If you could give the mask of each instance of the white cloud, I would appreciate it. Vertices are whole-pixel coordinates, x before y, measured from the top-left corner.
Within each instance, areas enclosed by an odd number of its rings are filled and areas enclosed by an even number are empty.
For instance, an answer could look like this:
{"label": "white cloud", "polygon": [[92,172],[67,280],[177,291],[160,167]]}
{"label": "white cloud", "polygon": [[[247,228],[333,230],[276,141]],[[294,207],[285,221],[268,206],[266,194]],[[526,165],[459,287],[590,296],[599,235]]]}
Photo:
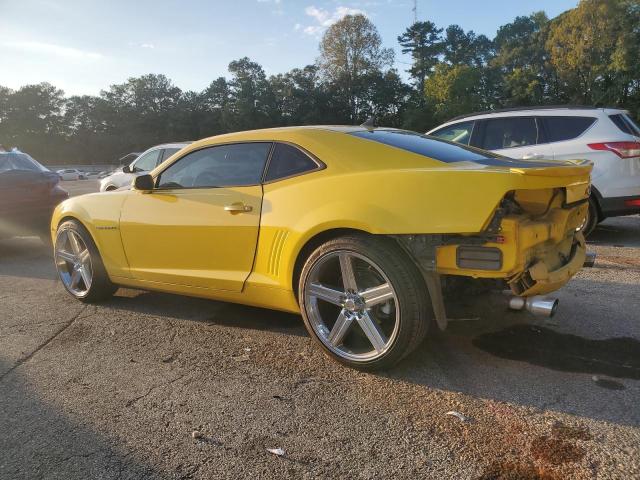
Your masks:
{"label": "white cloud", "polygon": [[151,43],[144,43],[140,44],[141,49],[142,48],[151,49],[155,49],[155,45]]}
{"label": "white cloud", "polygon": [[281,2],[281,0],[257,0],[259,4],[260,3],[269,3],[280,4]]}
{"label": "white cloud", "polygon": [[317,36],[327,28],[348,15],[352,15],[361,14],[367,16],[366,12],[360,9],[343,6],[337,6],[333,12],[311,5],[306,8],[305,11],[306,15],[314,19],[316,23],[313,25],[304,26],[297,24],[293,27],[296,31],[301,30],[306,34],[314,36]]}
{"label": "white cloud", "polygon": [[99,53],[49,43],[30,41],[15,41],[13,42],[6,42],[2,43],[3,46],[24,52],[31,53],[49,55],[71,59],[82,59],[95,60],[103,58],[103,55]]}

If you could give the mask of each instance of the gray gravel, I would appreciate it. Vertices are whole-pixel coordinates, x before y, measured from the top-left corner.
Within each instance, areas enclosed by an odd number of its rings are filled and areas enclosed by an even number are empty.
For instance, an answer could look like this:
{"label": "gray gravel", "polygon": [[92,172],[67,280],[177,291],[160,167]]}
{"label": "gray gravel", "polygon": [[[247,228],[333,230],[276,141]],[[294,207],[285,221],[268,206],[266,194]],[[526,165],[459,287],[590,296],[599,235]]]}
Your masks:
{"label": "gray gravel", "polygon": [[[388,373],[368,374],[346,369],[326,358],[308,337],[298,316],[205,300],[127,290],[100,306],[85,306],[69,298],[56,278],[49,251],[34,237],[0,242],[0,479],[247,478],[541,478],[640,478],[640,377],[634,373],[616,377],[601,373],[617,361],[611,339],[630,337],[636,366],[640,355],[633,342],[640,340],[640,216],[608,220],[594,233],[592,246],[599,254],[596,268],[584,271],[559,293],[561,311],[550,321],[505,311],[498,296],[482,302],[470,300],[475,310],[444,333],[435,333],[406,361]],[[553,339],[542,358],[514,360],[522,347],[514,343],[505,359],[475,345],[478,337],[511,328],[532,335],[545,331]],[[572,344],[589,340],[602,341],[565,365],[551,362],[553,356],[570,352]],[[445,413],[456,410],[471,419],[467,423]],[[284,457],[269,453],[266,448],[283,448]]]}

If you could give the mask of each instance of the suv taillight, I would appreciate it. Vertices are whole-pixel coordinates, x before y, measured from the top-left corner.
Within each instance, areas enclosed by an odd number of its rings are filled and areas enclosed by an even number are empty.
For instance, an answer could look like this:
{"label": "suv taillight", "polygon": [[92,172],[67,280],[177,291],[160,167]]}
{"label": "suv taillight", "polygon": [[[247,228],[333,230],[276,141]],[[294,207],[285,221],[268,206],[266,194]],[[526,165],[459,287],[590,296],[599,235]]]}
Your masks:
{"label": "suv taillight", "polygon": [[632,142],[626,141],[624,142],[616,142],[596,143],[588,144],[589,147],[594,150],[599,150],[610,151],[622,158],[627,158],[640,157],[640,142]]}

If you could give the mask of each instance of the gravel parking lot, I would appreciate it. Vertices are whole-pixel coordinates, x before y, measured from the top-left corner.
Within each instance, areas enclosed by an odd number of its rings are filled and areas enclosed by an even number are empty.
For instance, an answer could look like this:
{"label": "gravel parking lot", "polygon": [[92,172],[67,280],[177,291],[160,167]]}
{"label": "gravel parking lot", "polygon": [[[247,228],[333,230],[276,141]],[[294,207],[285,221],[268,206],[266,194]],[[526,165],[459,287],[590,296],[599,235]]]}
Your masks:
{"label": "gravel parking lot", "polygon": [[[474,317],[453,322],[448,332],[432,334],[413,356],[390,372],[371,374],[346,369],[328,359],[308,337],[299,316],[204,300],[122,289],[115,298],[98,306],[85,306],[71,299],[57,280],[49,249],[34,237],[0,241],[0,479],[279,478],[398,478],[491,479],[640,478],[640,216],[606,220],[592,236],[592,249],[598,253],[596,268],[584,270],[559,293],[560,311],[551,321],[506,311],[499,295],[483,302],[461,298],[459,304],[475,303]],[[74,195],[97,189],[97,181],[63,182]],[[451,317],[470,316],[452,307]],[[283,457],[267,452],[282,447]],[[464,421],[446,412],[460,412]]]}

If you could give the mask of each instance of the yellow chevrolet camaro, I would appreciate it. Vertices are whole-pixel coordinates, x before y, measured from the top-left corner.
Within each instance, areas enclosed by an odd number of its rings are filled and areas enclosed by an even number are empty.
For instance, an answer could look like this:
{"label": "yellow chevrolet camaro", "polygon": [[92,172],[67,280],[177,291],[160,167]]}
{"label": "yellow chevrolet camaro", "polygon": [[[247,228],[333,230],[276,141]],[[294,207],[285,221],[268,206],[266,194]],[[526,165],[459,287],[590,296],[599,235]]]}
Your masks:
{"label": "yellow chevrolet camaro", "polygon": [[411,132],[384,128],[318,126],[269,129],[219,135],[190,144],[146,175],[137,177],[131,190],[84,195],[64,201],[54,212],[51,225],[56,266],[65,289],[79,301],[94,302],[110,296],[121,286],[183,294],[301,313],[310,335],[335,359],[360,369],[389,367],[410,353],[424,339],[430,324],[447,325],[441,285],[456,276],[501,281],[518,297],[546,294],[560,288],[584,265],[586,248],[579,228],[588,208],[590,164],[583,162],[531,162],[514,160]]}

